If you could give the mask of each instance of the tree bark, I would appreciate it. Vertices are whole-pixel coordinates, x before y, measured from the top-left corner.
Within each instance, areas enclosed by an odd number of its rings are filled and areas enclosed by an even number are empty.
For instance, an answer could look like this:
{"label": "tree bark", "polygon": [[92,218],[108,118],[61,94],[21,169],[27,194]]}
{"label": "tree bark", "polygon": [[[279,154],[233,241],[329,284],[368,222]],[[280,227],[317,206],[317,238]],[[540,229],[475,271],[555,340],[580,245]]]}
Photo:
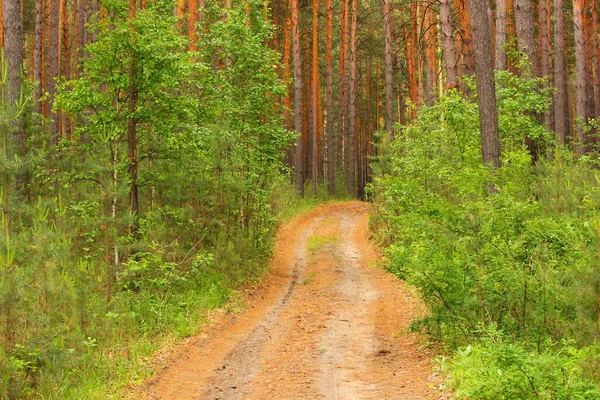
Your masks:
{"label": "tree bark", "polygon": [[393,138],[394,132],[393,125],[394,115],[393,111],[394,107],[393,100],[393,68],[392,45],[392,36],[390,0],[383,0],[384,42],[385,64],[385,129]]}
{"label": "tree bark", "polygon": [[481,136],[481,145],[483,162],[495,168],[500,166],[500,146],[494,77],[493,73],[494,65],[493,60],[491,27],[487,12],[487,0],[467,0],[470,16],[470,24],[473,35],[473,44],[475,60],[476,79],[478,96]]}
{"label": "tree bark", "polygon": [[357,36],[357,19],[358,11],[357,0],[351,0],[350,49],[350,62],[349,99],[350,114],[349,118],[348,141],[348,189],[349,193],[352,197],[356,197],[357,193],[356,180],[356,140],[357,136],[356,131],[356,62]]}
{"label": "tree bark", "polygon": [[446,80],[448,89],[456,88],[458,84],[457,73],[457,58],[455,44],[452,32],[452,27],[450,17],[450,7],[449,0],[440,0],[440,23],[446,73]]}
{"label": "tree bark", "polygon": [[[541,76],[549,79],[550,73],[549,45],[550,45],[548,33],[548,15],[546,5],[546,0],[539,0],[538,7],[538,14],[540,37],[540,70]],[[553,129],[553,119],[550,110],[549,110],[544,113],[544,124],[546,128],[550,130]],[[548,87],[547,83],[544,87]]]}
{"label": "tree bark", "polygon": [[570,130],[569,106],[567,84],[567,77],[565,53],[564,22],[564,17],[563,0],[554,0],[555,23],[554,28],[554,78],[556,90],[554,96],[554,118],[556,137],[556,141],[558,145],[566,145]]}
{"label": "tree bark", "polygon": [[318,141],[319,137],[319,94],[320,90],[319,85],[319,39],[318,12],[319,0],[313,0],[312,15],[312,83],[311,87],[312,119],[312,150],[312,181],[314,193],[316,197],[318,193],[319,150],[319,145]]}
{"label": "tree bark", "polygon": [[294,85],[295,129],[299,135],[296,140],[295,159],[295,183],[297,192],[300,196],[304,196],[303,151],[302,130],[303,120],[302,107],[303,103],[302,86],[302,70],[301,61],[300,34],[299,17],[298,0],[290,0],[292,32],[292,48],[294,67]]}
{"label": "tree bark", "polygon": [[534,30],[535,26],[531,4],[531,0],[515,0],[515,8],[514,12],[515,16],[515,23],[517,38],[517,43],[518,49],[528,57],[531,64],[531,70],[532,76],[536,77],[540,76],[539,64],[537,54],[537,49]]}
{"label": "tree bark", "polygon": [[585,45],[583,27],[583,0],[573,0],[573,16],[574,30],[575,48],[576,70],[576,126],[575,145],[574,149],[577,156],[582,156],[585,152],[585,142],[583,128],[585,122],[586,112],[586,72],[585,63],[586,59],[585,52]]}
{"label": "tree bark", "polygon": [[49,103],[50,131],[52,139],[55,143],[58,141],[59,122],[56,114],[53,109],[53,105],[56,88],[56,80],[59,75],[59,61],[58,57],[59,51],[59,4],[60,0],[49,0],[50,4],[50,23],[49,28],[50,32],[49,36],[48,63],[47,71],[48,75],[46,80]]}
{"label": "tree bark", "polygon": [[425,100],[427,105],[431,105],[436,101],[437,97],[436,93],[437,87],[437,44],[436,19],[434,10],[430,5],[425,10],[425,34],[425,58],[426,64],[425,68],[426,72],[426,87]]}
{"label": "tree bark", "polygon": [[592,35],[593,62],[594,80],[593,92],[594,94],[594,106],[595,104],[594,116],[595,118],[600,117],[600,49],[598,37],[598,33],[600,29],[600,26],[598,7],[594,6],[592,8],[592,31],[597,34]]}
{"label": "tree bark", "polygon": [[507,66],[506,53],[505,45],[506,47],[507,21],[506,0],[497,0],[496,5],[496,24],[495,47],[495,70],[506,70]]}
{"label": "tree bark", "polygon": [[326,123],[327,135],[327,177],[328,191],[329,195],[334,195],[335,191],[335,153],[334,148],[335,144],[334,137],[333,99],[333,68],[332,61],[333,39],[333,8],[331,0],[326,0],[326,30],[327,34],[326,53],[326,81],[327,86],[326,91],[326,109],[327,119]]}
{"label": "tree bark", "polygon": [[[138,174],[137,139],[137,120],[135,113],[137,109],[138,95],[138,91],[136,83],[136,61],[132,53],[131,56],[129,70],[128,114],[127,133],[128,149],[130,190],[129,197],[129,209],[132,220],[130,227],[130,233],[136,236],[139,234],[139,207],[138,184],[137,180]],[[136,15],[136,0],[129,0],[129,18],[132,22]],[[134,31],[133,25],[131,28],[133,37]]]}
{"label": "tree bark", "polygon": [[23,71],[23,61],[24,53],[23,43],[23,28],[21,16],[21,5],[20,0],[3,0],[2,9],[4,48],[4,54],[7,65],[8,95],[9,103],[12,104],[19,100],[21,93],[21,79]]}

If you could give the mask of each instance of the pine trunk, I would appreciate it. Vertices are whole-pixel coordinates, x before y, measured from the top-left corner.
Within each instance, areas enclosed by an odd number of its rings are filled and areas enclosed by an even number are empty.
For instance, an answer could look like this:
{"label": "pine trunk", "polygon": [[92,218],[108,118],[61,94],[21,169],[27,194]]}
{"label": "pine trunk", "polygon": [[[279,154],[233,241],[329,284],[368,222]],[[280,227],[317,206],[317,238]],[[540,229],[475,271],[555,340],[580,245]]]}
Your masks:
{"label": "pine trunk", "polygon": [[357,137],[356,126],[356,62],[357,36],[357,15],[358,13],[357,0],[351,0],[350,15],[351,13],[350,38],[350,63],[349,67],[350,71],[349,88],[349,108],[350,108],[348,136],[348,191],[351,197],[356,197],[357,193],[356,180],[356,141]]}
{"label": "pine trunk", "polygon": [[383,0],[384,42],[385,64],[385,130],[393,137],[394,132],[393,127],[394,114],[393,111],[394,107],[393,100],[393,68],[392,45],[392,36],[390,0]]}
{"label": "pine trunk", "polygon": [[456,88],[458,83],[457,74],[457,58],[455,44],[452,33],[453,29],[451,24],[450,13],[451,12],[450,7],[449,0],[440,0],[440,23],[446,73],[446,80],[448,89]]}
{"label": "pine trunk", "polygon": [[495,168],[500,166],[500,148],[497,111],[493,70],[494,70],[491,27],[487,11],[487,0],[468,0],[470,19],[470,24],[474,39],[473,44],[475,60],[475,64],[481,135],[481,145],[483,162]]}
{"label": "pine trunk", "polygon": [[576,70],[576,115],[577,119],[576,124],[575,147],[575,154],[581,157],[585,152],[585,143],[583,127],[586,118],[586,71],[585,64],[586,60],[585,49],[585,43],[583,25],[583,0],[573,0],[573,16],[574,30],[575,48]]}
{"label": "pine trunk", "polygon": [[319,66],[318,47],[319,43],[318,20],[318,12],[319,0],[313,0],[312,19],[312,82],[311,89],[312,117],[312,177],[313,191],[316,197],[318,193],[319,149],[319,145],[318,141],[319,135]]}
{"label": "pine trunk", "polygon": [[327,175],[328,191],[329,195],[334,195],[335,191],[335,153],[334,148],[335,144],[334,137],[333,99],[333,68],[332,61],[333,39],[333,9],[331,0],[326,0],[326,30],[327,34],[326,53],[326,78],[327,82],[326,97],[326,109],[327,119],[326,123],[327,135]]}
{"label": "pine trunk", "polygon": [[302,104],[303,106],[302,83],[302,76],[299,17],[298,0],[290,0],[292,37],[292,48],[294,67],[294,92],[295,122],[294,127],[298,134],[296,141],[295,158],[295,183],[297,192],[300,196],[304,196],[303,152],[302,127],[303,123]]}
{"label": "pine trunk", "polygon": [[554,118],[556,137],[556,141],[558,145],[566,145],[570,132],[569,103],[568,99],[567,80],[566,61],[565,57],[564,18],[563,0],[554,0],[555,23],[554,28],[554,79],[555,83],[554,106]]}
{"label": "pine trunk", "polygon": [[507,66],[506,53],[506,49],[507,21],[506,0],[497,0],[496,5],[496,23],[495,46],[495,70],[506,70]]}

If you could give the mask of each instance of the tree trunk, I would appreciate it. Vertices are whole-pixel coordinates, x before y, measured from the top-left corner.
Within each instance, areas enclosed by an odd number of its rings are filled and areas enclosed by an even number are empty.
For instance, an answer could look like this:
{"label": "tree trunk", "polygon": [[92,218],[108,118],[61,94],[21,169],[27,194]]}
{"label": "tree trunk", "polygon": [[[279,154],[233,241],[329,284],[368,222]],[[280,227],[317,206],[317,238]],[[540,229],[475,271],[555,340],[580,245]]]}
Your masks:
{"label": "tree trunk", "polygon": [[394,115],[393,111],[394,107],[393,100],[393,68],[392,45],[392,33],[390,9],[390,0],[383,0],[384,36],[385,69],[385,109],[386,113],[385,118],[385,129],[393,138],[394,132],[393,125]]}
{"label": "tree trunk", "polygon": [[583,0],[573,0],[573,14],[574,30],[575,48],[576,70],[576,116],[575,155],[580,156],[585,153],[585,144],[583,126],[585,122],[586,112],[586,72],[585,63],[586,59],[585,52],[585,45],[583,27]]}
{"label": "tree trunk", "polygon": [[[461,41],[461,50],[460,52],[461,60],[459,64],[459,76],[464,76],[465,75],[469,76],[473,74],[474,63],[473,56],[473,37],[470,25],[470,13],[466,5],[466,0],[455,0],[456,4],[460,29],[460,33],[458,36]],[[461,88],[466,89],[462,83]],[[486,9],[486,19],[487,17],[487,7]]]}
{"label": "tree trunk", "polygon": [[[129,209],[132,220],[130,227],[130,233],[136,236],[139,234],[139,217],[138,184],[137,180],[138,174],[137,141],[137,121],[135,114],[137,108],[138,96],[138,92],[136,84],[136,61],[133,54],[131,54],[129,74],[128,113],[128,120],[127,129],[130,189],[129,198]],[[129,19],[132,20],[136,17],[136,0],[129,0]],[[134,34],[132,25],[132,35]]]}
{"label": "tree trunk", "polygon": [[473,41],[478,99],[480,121],[482,154],[484,163],[496,168],[500,166],[500,147],[494,77],[493,73],[494,65],[493,60],[491,27],[487,12],[487,0],[469,0],[468,4],[470,16],[470,24],[473,35]]}
{"label": "tree trunk", "polygon": [[456,88],[458,83],[457,76],[457,58],[455,44],[452,33],[452,27],[450,17],[450,9],[449,0],[440,0],[440,23],[446,71],[446,80],[448,89]]}
{"label": "tree trunk", "polygon": [[592,31],[596,33],[595,35],[592,35],[593,62],[594,78],[594,84],[593,88],[594,98],[594,106],[595,104],[594,117],[596,118],[600,117],[600,49],[598,37],[598,33],[600,28],[598,8],[593,3],[592,8]]}
{"label": "tree trunk", "polygon": [[8,95],[9,104],[13,104],[20,99],[21,92],[21,75],[23,71],[23,54],[24,50],[23,45],[23,27],[21,17],[21,5],[20,0],[3,0],[2,8],[4,47],[5,58],[7,63]]}
{"label": "tree trunk", "polygon": [[318,12],[319,0],[313,0],[312,19],[312,83],[311,87],[312,119],[312,179],[314,195],[317,196],[318,192],[319,150],[318,140],[319,136],[319,94],[320,90],[319,85],[319,51]]}
{"label": "tree trunk", "polygon": [[328,191],[329,195],[335,195],[335,153],[334,148],[335,144],[334,137],[333,99],[333,69],[332,60],[333,38],[333,8],[331,0],[326,0],[326,30],[327,34],[326,53],[326,78],[327,82],[326,95],[326,109],[327,119],[326,123],[327,135],[327,173]]}
{"label": "tree trunk", "polygon": [[[546,6],[546,0],[539,0],[538,14],[540,37],[540,70],[541,76],[549,79],[550,71],[549,46],[548,25],[548,16]],[[550,130],[553,129],[553,119],[550,110],[545,112],[543,117],[545,127]],[[548,87],[547,83],[544,87]]]}
{"label": "tree trunk", "polygon": [[302,72],[301,59],[300,34],[298,0],[290,0],[292,33],[292,48],[294,67],[294,87],[295,94],[294,98],[295,116],[295,129],[299,135],[296,140],[295,159],[295,183],[297,192],[300,196],[304,196],[303,151],[302,130],[303,121],[302,108],[303,102],[302,89]]}
{"label": "tree trunk", "polygon": [[537,49],[534,30],[535,26],[531,4],[531,0],[515,0],[515,8],[514,12],[515,16],[515,23],[517,38],[517,44],[519,51],[523,52],[528,57],[531,64],[531,70],[532,76],[536,77],[540,76],[539,64],[537,54]]}
{"label": "tree trunk", "polygon": [[198,9],[196,0],[189,0],[188,7],[188,32],[189,48],[192,52],[197,50],[197,43],[198,37],[196,24],[197,20]]}
{"label": "tree trunk", "polygon": [[34,94],[34,100],[37,112],[41,113],[41,105],[40,101],[42,94],[42,43],[42,0],[36,0],[35,5],[35,28],[34,51],[34,57],[33,79],[37,83]]}
{"label": "tree trunk", "polygon": [[342,165],[347,164],[347,157],[343,157],[347,152],[348,143],[347,142],[347,129],[348,125],[347,116],[348,100],[347,76],[348,38],[348,27],[349,23],[348,0],[341,0],[341,15],[340,38],[339,65],[339,83],[338,132],[337,151],[338,157],[336,158],[337,162],[337,171],[341,170]]}
{"label": "tree trunk", "polygon": [[357,136],[356,129],[356,66],[357,32],[357,19],[358,11],[357,0],[351,0],[350,50],[350,62],[349,99],[349,106],[350,110],[348,136],[348,190],[351,197],[356,197],[357,193],[356,182],[356,140]]}
{"label": "tree trunk", "polygon": [[506,47],[507,21],[506,0],[497,0],[496,5],[496,24],[495,47],[495,70],[506,70],[507,66],[506,53],[505,45]]}
{"label": "tree trunk", "polygon": [[425,45],[426,77],[426,87],[425,100],[427,105],[431,105],[436,101],[437,97],[436,93],[437,87],[437,45],[436,20],[435,13],[432,7],[427,6],[425,13]]}
{"label": "tree trunk", "polygon": [[53,103],[56,90],[56,80],[59,75],[59,61],[58,57],[59,51],[59,4],[60,0],[49,0],[50,6],[50,23],[49,27],[50,33],[49,37],[48,62],[47,70],[48,74],[46,82],[49,101],[49,116],[51,120],[50,125],[50,131],[52,139],[55,143],[58,141],[59,122],[56,114],[53,110]]}
{"label": "tree trunk", "polygon": [[566,145],[570,130],[569,106],[567,84],[567,77],[565,53],[564,22],[564,17],[563,0],[554,0],[555,19],[554,32],[554,78],[556,90],[554,96],[554,118],[556,137],[556,141],[558,145]]}

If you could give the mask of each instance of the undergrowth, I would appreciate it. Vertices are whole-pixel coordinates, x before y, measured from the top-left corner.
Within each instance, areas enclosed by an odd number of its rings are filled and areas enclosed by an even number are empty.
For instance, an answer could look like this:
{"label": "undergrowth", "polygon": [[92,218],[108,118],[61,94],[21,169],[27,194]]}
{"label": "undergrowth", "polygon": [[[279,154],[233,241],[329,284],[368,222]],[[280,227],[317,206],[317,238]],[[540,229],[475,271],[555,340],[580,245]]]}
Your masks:
{"label": "undergrowth", "polygon": [[[536,114],[547,110],[547,94],[538,80],[517,77],[507,72],[497,74],[502,152],[502,165],[496,172],[482,165],[477,106],[474,101],[455,92],[443,96],[436,105],[422,109],[413,123],[401,127],[396,139],[382,148],[370,194],[376,209],[370,223],[378,239],[386,248],[387,265],[390,270],[416,287],[430,310],[428,316],[416,323],[414,328],[423,330],[444,343],[449,355],[440,360],[458,399],[600,399],[598,366],[600,362],[600,175],[595,157],[587,156],[576,160],[570,150],[551,146],[552,134],[537,123]],[[541,159],[534,164],[524,144],[525,135],[539,142],[542,153]]]}

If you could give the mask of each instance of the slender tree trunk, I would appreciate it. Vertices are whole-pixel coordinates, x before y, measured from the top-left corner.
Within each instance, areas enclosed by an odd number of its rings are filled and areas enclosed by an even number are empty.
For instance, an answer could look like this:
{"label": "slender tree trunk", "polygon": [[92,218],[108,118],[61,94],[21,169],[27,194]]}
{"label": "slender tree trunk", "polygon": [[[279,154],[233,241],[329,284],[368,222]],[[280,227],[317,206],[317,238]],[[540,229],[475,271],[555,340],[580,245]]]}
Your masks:
{"label": "slender tree trunk", "polygon": [[33,78],[37,85],[35,86],[34,99],[36,106],[36,111],[41,113],[41,105],[40,101],[42,94],[42,18],[42,0],[36,0],[35,5],[35,28],[34,51],[34,65]]}
{"label": "slender tree trunk", "polygon": [[569,106],[567,84],[567,77],[565,53],[564,22],[564,17],[563,0],[554,0],[555,21],[554,30],[554,78],[555,82],[554,107],[554,118],[556,137],[556,141],[558,145],[566,145],[570,130]]}
{"label": "slender tree trunk", "polygon": [[600,49],[598,37],[598,33],[600,29],[600,24],[598,8],[598,4],[593,2],[592,5],[592,31],[597,34],[592,35],[593,62],[594,80],[593,92],[594,94],[594,106],[595,104],[594,117],[596,118],[600,117]]}
{"label": "slender tree trunk", "polygon": [[[128,148],[130,190],[129,197],[129,209],[132,220],[130,227],[130,233],[137,237],[139,230],[139,210],[138,181],[137,183],[138,171],[137,142],[137,120],[134,115],[137,108],[138,98],[138,90],[136,84],[136,61],[133,54],[131,54],[129,73],[128,114],[127,134]],[[136,0],[129,0],[129,18],[132,22],[136,15]],[[132,32],[131,34],[134,35],[133,25],[131,28]]]}
{"label": "slender tree trunk", "polygon": [[54,142],[58,141],[59,124],[58,117],[53,110],[54,97],[56,90],[56,80],[59,75],[59,61],[58,57],[59,53],[59,4],[60,0],[49,0],[50,4],[50,23],[49,27],[50,33],[49,38],[48,61],[48,65],[47,69],[48,75],[46,82],[47,85],[46,90],[48,92],[49,104],[50,130],[51,135]]}
{"label": "slender tree trunk", "polygon": [[500,147],[498,121],[493,70],[494,70],[491,25],[488,19],[488,9],[486,0],[468,0],[471,28],[474,40],[473,44],[475,59],[476,78],[479,109],[483,162],[495,168],[500,166]]}
{"label": "slender tree trunk", "polygon": [[410,31],[407,31],[407,25],[403,26],[404,41],[405,47],[405,54],[407,65],[407,73],[409,97],[412,104],[410,111],[410,118],[415,118],[415,108],[418,103],[417,63],[417,56],[416,52],[417,44],[417,8],[416,3],[410,3],[410,12],[409,16],[410,20]]}
{"label": "slender tree trunk", "polygon": [[506,47],[507,21],[506,0],[496,0],[496,19],[495,52],[495,70],[506,70],[507,66],[506,53],[505,45]]}
{"label": "slender tree trunk", "polygon": [[312,140],[312,172],[313,190],[316,197],[318,193],[319,149],[319,145],[318,141],[319,135],[319,96],[320,92],[319,83],[319,35],[318,12],[319,0],[313,0],[312,19],[312,83],[311,87],[312,91],[311,95],[312,101],[312,129],[313,133]]}
{"label": "slender tree trunk", "polygon": [[347,164],[347,157],[343,157],[347,152],[348,145],[346,132],[348,127],[347,114],[348,103],[347,100],[347,70],[346,66],[347,62],[348,44],[348,24],[349,26],[348,0],[341,0],[341,15],[340,38],[339,65],[339,87],[338,100],[339,104],[338,111],[338,123],[337,160],[336,170],[340,172],[342,165]]}
{"label": "slender tree trunk", "polygon": [[[283,80],[286,86],[286,93],[283,99],[284,109],[284,116],[286,129],[290,132],[294,130],[291,111],[292,107],[291,91],[292,89],[291,85],[292,81],[291,62],[291,21],[288,15],[284,18],[283,29],[283,63]],[[294,140],[286,150],[286,164],[291,168],[293,168],[294,150]]]}
{"label": "slender tree trunk", "polygon": [[197,4],[197,0],[189,0],[188,5],[188,32],[189,48],[192,52],[197,50],[197,42],[198,38],[197,27],[196,28],[198,9]]}
{"label": "slender tree trunk", "polygon": [[585,123],[586,111],[586,92],[585,43],[583,27],[583,0],[573,0],[573,17],[575,45],[576,71],[576,117],[575,154],[581,157],[585,152],[585,142],[583,128],[583,123]]}
{"label": "slender tree trunk", "polygon": [[13,104],[20,99],[21,91],[21,75],[23,71],[24,48],[21,6],[20,0],[3,0],[2,9],[4,48],[4,53],[7,65],[8,93],[8,98],[9,104]]}
{"label": "slender tree trunk", "polygon": [[394,132],[393,125],[394,115],[393,111],[394,107],[393,90],[393,68],[392,45],[392,36],[390,0],[383,0],[384,36],[385,69],[385,129],[393,138]]}
{"label": "slender tree trunk", "polygon": [[[548,15],[546,7],[546,0],[539,0],[538,13],[540,37],[540,75],[549,79],[550,73],[550,64],[549,47],[550,43],[548,33]],[[550,109],[544,113],[544,124],[547,129],[553,129],[553,118]],[[544,87],[548,87],[547,83]]]}
{"label": "slender tree trunk", "polygon": [[452,27],[450,17],[450,7],[449,0],[440,0],[440,23],[444,56],[446,71],[446,80],[448,89],[456,88],[458,84],[457,73],[457,58],[455,44],[452,32]]}
{"label": "slender tree trunk", "polygon": [[357,193],[356,180],[356,141],[357,137],[356,126],[356,61],[357,39],[357,19],[358,11],[357,0],[351,0],[350,49],[350,58],[349,103],[350,109],[348,137],[349,146],[348,147],[348,191],[351,196],[356,197]]}
{"label": "slender tree trunk", "polygon": [[294,67],[294,76],[295,94],[294,98],[295,116],[295,129],[299,135],[296,140],[295,161],[295,183],[297,192],[300,196],[304,196],[304,176],[303,171],[304,167],[303,158],[303,148],[302,131],[303,119],[302,108],[303,102],[302,89],[303,91],[302,80],[301,51],[300,44],[300,34],[299,17],[298,0],[290,0],[292,33],[292,48]]}
{"label": "slender tree trunk", "polygon": [[400,48],[399,40],[396,40],[396,46],[395,55],[397,70],[397,83],[398,87],[397,92],[397,97],[398,108],[397,112],[398,116],[398,122],[401,126],[405,122],[404,111],[404,97],[403,93],[404,87],[403,82],[401,49]]}
{"label": "slender tree trunk", "polygon": [[427,104],[431,105],[436,101],[437,97],[436,93],[437,87],[437,39],[436,41],[437,33],[435,12],[431,6],[427,6],[425,13],[425,48],[426,70],[426,88],[425,99]]}
{"label": "slender tree trunk", "polygon": [[[473,37],[470,25],[470,13],[466,5],[466,0],[455,0],[457,9],[458,19],[460,29],[459,30],[459,36],[461,47],[460,53],[461,57],[461,61],[459,64],[459,70],[458,72],[461,77],[465,75],[469,76],[473,74],[474,65],[473,54]],[[466,89],[462,83],[461,85],[462,90]],[[486,15],[487,13],[487,7],[486,9]]]}
{"label": "slender tree trunk", "polygon": [[333,8],[331,0],[326,0],[326,29],[327,33],[326,54],[326,78],[327,82],[326,95],[326,109],[327,119],[326,123],[327,135],[327,173],[328,191],[329,195],[335,195],[335,153],[334,149],[335,143],[334,139],[333,92],[333,68],[332,61],[333,39]]}

